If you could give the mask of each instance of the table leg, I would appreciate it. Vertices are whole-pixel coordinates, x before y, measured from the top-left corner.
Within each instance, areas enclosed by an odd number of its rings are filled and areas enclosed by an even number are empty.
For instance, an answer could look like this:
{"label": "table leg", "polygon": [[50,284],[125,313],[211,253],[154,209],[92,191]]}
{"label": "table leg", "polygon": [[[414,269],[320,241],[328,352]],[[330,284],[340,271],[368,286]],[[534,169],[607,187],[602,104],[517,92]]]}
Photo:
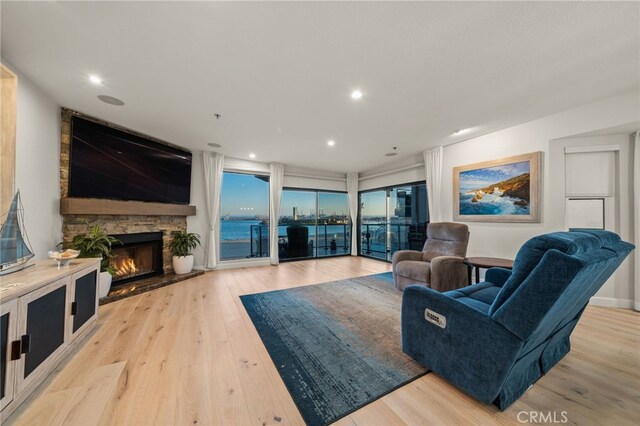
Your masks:
{"label": "table leg", "polygon": [[465,265],[467,266],[468,284],[468,285],[472,285],[472,266],[470,265]]}
{"label": "table leg", "polygon": [[475,282],[477,285],[480,281],[480,267],[476,266],[475,269]]}

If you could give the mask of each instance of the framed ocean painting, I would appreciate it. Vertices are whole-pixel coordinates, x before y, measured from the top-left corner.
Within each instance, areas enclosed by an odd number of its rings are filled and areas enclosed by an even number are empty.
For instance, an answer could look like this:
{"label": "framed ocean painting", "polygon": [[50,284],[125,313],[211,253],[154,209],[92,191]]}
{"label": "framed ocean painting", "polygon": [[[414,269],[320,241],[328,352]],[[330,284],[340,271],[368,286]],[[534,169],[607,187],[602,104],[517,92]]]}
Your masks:
{"label": "framed ocean painting", "polygon": [[454,203],[454,220],[459,221],[496,222],[540,222],[540,193],[541,185],[540,180],[541,152],[535,152],[516,156],[490,161],[455,167],[453,171]]}

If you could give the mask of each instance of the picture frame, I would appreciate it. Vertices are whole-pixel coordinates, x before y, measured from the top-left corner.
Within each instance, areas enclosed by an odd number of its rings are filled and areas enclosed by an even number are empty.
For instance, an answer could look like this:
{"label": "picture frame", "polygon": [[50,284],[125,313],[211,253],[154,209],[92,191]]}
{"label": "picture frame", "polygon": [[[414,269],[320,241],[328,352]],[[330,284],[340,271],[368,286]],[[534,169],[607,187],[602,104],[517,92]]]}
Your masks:
{"label": "picture frame", "polygon": [[539,223],[541,219],[541,152],[534,152],[525,154],[494,160],[454,167],[453,172],[453,217],[455,221],[466,222],[525,223]]}

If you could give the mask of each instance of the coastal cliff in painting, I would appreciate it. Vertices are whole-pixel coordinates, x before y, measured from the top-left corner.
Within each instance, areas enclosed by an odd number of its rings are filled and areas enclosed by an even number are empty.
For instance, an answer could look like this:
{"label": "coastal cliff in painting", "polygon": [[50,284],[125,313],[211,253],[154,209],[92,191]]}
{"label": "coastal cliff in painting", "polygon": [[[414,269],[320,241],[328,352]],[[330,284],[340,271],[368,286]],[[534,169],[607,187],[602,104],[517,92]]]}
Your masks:
{"label": "coastal cliff in painting", "polygon": [[530,163],[526,161],[487,168],[465,171],[460,173],[460,215],[530,215],[530,208],[531,178],[529,169]]}

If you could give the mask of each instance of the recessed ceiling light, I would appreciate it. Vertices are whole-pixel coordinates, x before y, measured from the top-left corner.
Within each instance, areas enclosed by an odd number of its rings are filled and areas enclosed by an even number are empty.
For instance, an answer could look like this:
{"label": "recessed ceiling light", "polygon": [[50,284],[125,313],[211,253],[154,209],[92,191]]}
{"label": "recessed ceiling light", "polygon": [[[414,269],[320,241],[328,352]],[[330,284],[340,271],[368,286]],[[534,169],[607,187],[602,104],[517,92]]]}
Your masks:
{"label": "recessed ceiling light", "polygon": [[95,75],[90,75],[89,78],[90,82],[97,85],[102,84],[102,79],[99,77]]}
{"label": "recessed ceiling light", "polygon": [[109,104],[117,106],[122,106],[126,104],[121,100],[117,98],[105,95],[98,95],[97,98],[102,101]]}
{"label": "recessed ceiling light", "polygon": [[363,94],[360,90],[353,90],[351,94],[352,99],[357,100],[362,98]]}
{"label": "recessed ceiling light", "polygon": [[256,154],[254,153],[250,153],[249,156],[251,159],[255,159],[256,158]]}
{"label": "recessed ceiling light", "polygon": [[208,146],[215,148],[221,148],[221,145],[217,143],[208,143]]}
{"label": "recessed ceiling light", "polygon": [[335,141],[333,140],[329,140],[327,143],[328,146],[335,146]]}

